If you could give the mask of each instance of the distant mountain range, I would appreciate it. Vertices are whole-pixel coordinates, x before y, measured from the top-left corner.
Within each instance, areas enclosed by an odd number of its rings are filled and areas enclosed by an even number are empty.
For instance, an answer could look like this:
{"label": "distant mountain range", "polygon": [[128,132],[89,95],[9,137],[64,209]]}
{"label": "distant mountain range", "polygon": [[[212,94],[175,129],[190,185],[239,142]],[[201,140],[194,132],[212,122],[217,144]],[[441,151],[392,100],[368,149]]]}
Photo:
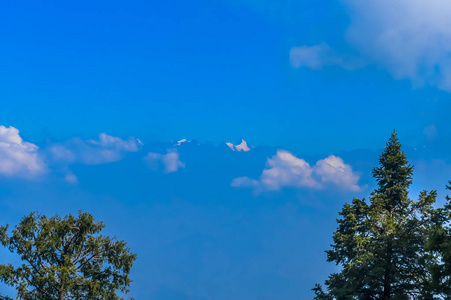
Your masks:
{"label": "distant mountain range", "polygon": [[[247,152],[251,150],[251,149],[256,147],[252,146],[249,146],[246,141],[242,138],[235,144],[234,144],[230,142],[226,142],[225,145],[233,151],[242,152]],[[185,143],[191,143],[191,141],[186,139],[182,139],[173,144],[173,146],[180,146]]]}

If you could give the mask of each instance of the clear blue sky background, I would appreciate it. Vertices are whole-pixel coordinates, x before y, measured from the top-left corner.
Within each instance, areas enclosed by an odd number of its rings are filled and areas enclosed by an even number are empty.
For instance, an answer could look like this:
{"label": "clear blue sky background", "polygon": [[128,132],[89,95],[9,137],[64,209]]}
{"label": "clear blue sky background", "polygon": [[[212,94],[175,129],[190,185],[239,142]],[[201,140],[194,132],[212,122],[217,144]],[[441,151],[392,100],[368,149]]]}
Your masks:
{"label": "clear blue sky background", "polygon": [[[0,220],[14,224],[24,215],[34,210],[52,215],[87,210],[106,223],[108,232],[126,240],[138,255],[133,275],[132,295],[137,299],[310,299],[314,283],[323,281],[335,267],[325,261],[338,210],[353,197],[367,197],[374,186],[371,169],[391,132],[396,129],[409,157],[416,166],[414,193],[424,188],[442,191],[450,177],[451,165],[449,151],[451,132],[448,120],[451,88],[450,27],[451,6],[444,0],[429,5],[425,0],[383,2],[371,0],[363,7],[358,0],[294,1],[247,0],[133,1],[35,1],[7,2],[0,4],[0,125],[17,127],[23,140],[40,147],[30,159],[41,164],[35,174],[29,170],[30,161],[13,160],[12,169],[0,171]],[[344,161],[347,179],[325,179],[317,169],[312,169],[318,186],[307,185],[275,178],[279,185],[272,189],[265,184],[263,170],[271,167],[268,158],[278,161],[276,152],[281,149],[288,150],[298,159],[304,159],[312,166],[332,154]],[[248,152],[231,151],[224,143],[242,138],[255,147]],[[101,132],[121,139],[109,144],[97,141]],[[0,164],[12,160],[10,152],[0,147]],[[195,141],[177,147],[172,142],[183,138]],[[237,187],[232,180],[246,176],[246,182]],[[68,151],[58,156],[55,146]],[[286,165],[276,165],[294,176]],[[0,142],[13,143],[0,135]],[[0,259],[10,257],[0,251]],[[403,13],[392,16],[394,9]],[[170,162],[179,164],[171,169]]]}

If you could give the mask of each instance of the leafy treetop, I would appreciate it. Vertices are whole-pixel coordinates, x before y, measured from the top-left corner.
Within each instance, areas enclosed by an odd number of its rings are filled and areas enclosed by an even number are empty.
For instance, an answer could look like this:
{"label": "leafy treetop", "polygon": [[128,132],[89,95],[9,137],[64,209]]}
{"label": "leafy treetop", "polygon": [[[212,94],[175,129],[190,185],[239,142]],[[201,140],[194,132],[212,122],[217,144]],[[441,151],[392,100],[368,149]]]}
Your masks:
{"label": "leafy treetop", "polygon": [[[23,261],[22,266],[15,268],[12,264],[0,265],[0,280],[17,289],[17,299],[31,300],[46,299],[123,299],[118,296],[117,291],[127,293],[130,282],[129,273],[137,255],[131,253],[125,242],[99,234],[105,226],[102,222],[95,222],[92,215],[80,211],[78,217],[73,216],[70,214],[62,218],[58,216],[50,218],[33,213],[23,218],[19,224],[12,230],[12,234],[8,236],[8,226],[0,227],[0,242],[11,251],[17,253]],[[2,299],[9,299],[5,295]]]}

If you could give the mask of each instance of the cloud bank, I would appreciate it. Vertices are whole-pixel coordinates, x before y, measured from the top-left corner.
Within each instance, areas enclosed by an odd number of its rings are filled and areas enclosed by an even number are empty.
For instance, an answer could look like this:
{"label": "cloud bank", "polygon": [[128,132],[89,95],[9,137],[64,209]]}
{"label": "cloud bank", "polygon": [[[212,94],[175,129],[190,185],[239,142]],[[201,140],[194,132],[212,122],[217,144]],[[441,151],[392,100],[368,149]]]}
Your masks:
{"label": "cloud bank", "polygon": [[138,140],[132,137],[126,140],[125,140],[102,133],[99,136],[99,140],[83,140],[79,138],[73,138],[64,143],[52,145],[50,148],[51,155],[54,160],[69,163],[80,163],[88,165],[96,165],[119,161],[129,152],[135,152],[139,150]]}
{"label": "cloud bank", "polygon": [[43,173],[46,171],[46,166],[38,153],[39,147],[34,144],[24,141],[19,134],[19,130],[11,126],[11,127],[0,126],[0,174],[9,177],[15,176],[22,177],[34,177]]}
{"label": "cloud bank", "polygon": [[345,164],[341,158],[333,155],[318,161],[313,167],[303,159],[298,158],[291,153],[285,150],[279,150],[275,155],[267,160],[266,167],[263,171],[258,180],[252,179],[248,177],[243,177],[235,178],[230,185],[233,187],[251,187],[258,193],[265,191],[278,191],[285,187],[322,189],[329,185],[334,185],[343,190],[359,192],[362,188],[358,184],[359,176],[357,176],[349,165]]}
{"label": "cloud bank", "polygon": [[352,51],[358,53],[358,57],[351,59],[343,54],[338,54],[331,48],[324,44],[291,48],[290,59],[293,67],[307,67],[313,69],[320,69],[325,66],[336,65],[348,69],[361,67],[365,64],[357,62],[361,59],[367,64],[374,64],[385,69],[396,79],[410,79],[415,86],[431,85],[451,92],[451,1],[447,0],[393,0],[389,1],[371,0],[341,0],[350,14],[351,24],[345,34],[345,38]]}
{"label": "cloud bank", "polygon": [[185,168],[185,164],[179,159],[179,155],[177,151],[173,149],[169,149],[166,154],[162,154],[149,152],[144,158],[144,160],[149,167],[154,170],[158,170],[162,166],[164,173],[170,173],[177,172],[181,168]]}

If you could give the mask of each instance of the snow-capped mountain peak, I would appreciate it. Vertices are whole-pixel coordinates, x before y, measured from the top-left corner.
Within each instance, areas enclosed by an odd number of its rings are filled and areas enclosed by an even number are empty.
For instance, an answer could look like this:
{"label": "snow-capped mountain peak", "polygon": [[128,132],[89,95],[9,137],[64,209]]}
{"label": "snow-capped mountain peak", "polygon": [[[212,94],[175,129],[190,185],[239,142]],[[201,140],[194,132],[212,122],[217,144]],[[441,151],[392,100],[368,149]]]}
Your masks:
{"label": "snow-capped mountain peak", "polygon": [[233,145],[235,144],[229,142],[225,144],[233,151],[235,151],[242,152],[240,151],[247,152],[251,150],[251,149],[248,145],[246,141],[243,139],[241,139],[241,143],[236,145]]}
{"label": "snow-capped mountain peak", "polygon": [[188,139],[182,139],[178,141],[177,142],[174,146],[179,146],[183,143],[187,143],[192,142],[187,140]]}

